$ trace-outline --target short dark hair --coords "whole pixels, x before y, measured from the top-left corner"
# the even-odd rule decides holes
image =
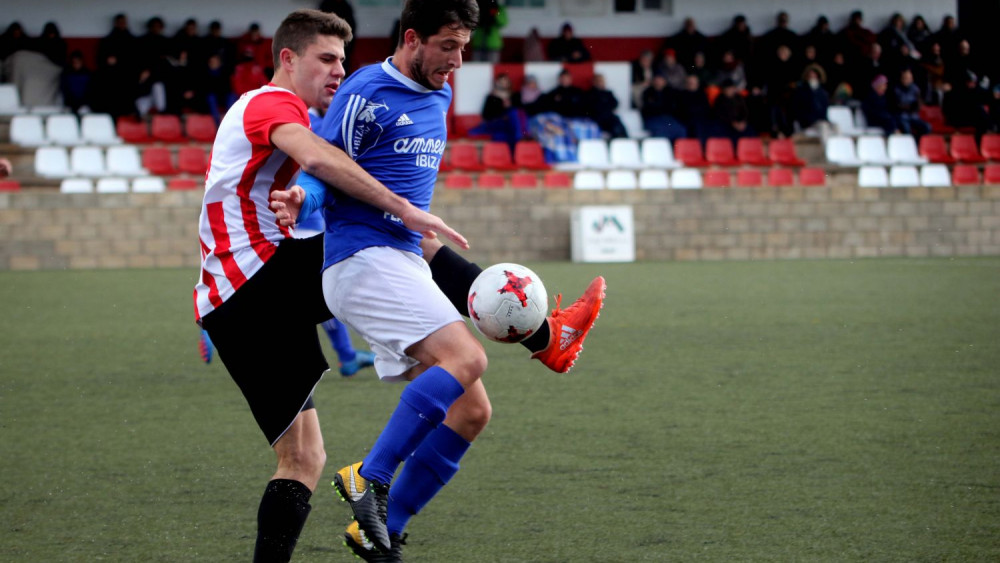
[[[403,8],[400,20],[399,34],[397,45],[402,45],[404,41],[404,35],[407,29],[413,29],[423,40],[435,34],[444,26],[455,26],[473,31],[479,24],[479,8],[476,0],[407,0]]]
[[[352,31],[350,25],[342,18],[334,14],[312,9],[302,9],[290,13],[279,26],[272,40],[272,55],[275,68],[280,67],[280,53],[282,49],[287,48],[300,55],[315,41],[318,35],[323,35],[340,37],[346,43],[352,39]]]

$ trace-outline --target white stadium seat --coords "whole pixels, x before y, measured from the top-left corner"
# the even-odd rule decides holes
[[[141,166],[141,157],[138,148],[133,145],[108,146],[106,153],[106,161],[107,173],[120,176],[141,176],[146,175],[150,172]]]
[[[912,165],[892,165],[889,171],[889,185],[892,187],[915,187],[920,185],[920,179],[917,167]]]
[[[858,157],[856,152],[855,143],[852,138],[844,136],[834,136],[827,139],[825,146],[825,154],[826,158],[830,163],[842,166],[859,166],[864,163]]]
[[[131,186],[133,192],[138,193],[157,193],[164,192],[166,188],[166,184],[163,178],[158,176],[146,176],[133,179]]]
[[[703,179],[700,171],[693,168],[680,168],[672,171],[670,181],[670,185],[675,189],[697,189],[703,187]]]
[[[72,148],[70,152],[70,166],[72,174],[80,176],[90,176],[94,177],[101,176],[107,173],[103,151],[100,147],[90,146],[78,146]]]
[[[579,171],[574,176],[574,189],[585,190],[599,190],[605,188],[605,182],[604,173],[597,171]]]
[[[63,147],[41,147],[36,150],[34,162],[35,172],[38,176],[53,178],[63,178],[71,175],[68,151]]]
[[[950,172],[947,165],[943,164],[927,164],[920,167],[920,185],[927,187],[947,187],[952,185],[952,180]]]
[[[666,170],[653,169],[641,170],[638,179],[638,187],[641,189],[665,189],[669,187],[669,179]]]
[[[45,121],[46,127],[46,137],[49,142],[60,145],[69,146],[79,145],[83,143],[80,133],[79,121],[75,115],[59,113],[48,116]]]
[[[580,168],[587,169],[596,169],[600,170],[610,168],[610,164],[607,143],[602,139],[581,139],[578,144],[578,156],[577,163]]]
[[[858,174],[858,183],[859,187],[876,188],[889,187],[889,178],[885,167],[881,166],[875,166],[867,165],[859,167]]]
[[[637,186],[637,181],[635,172],[628,170],[613,170],[607,173],[606,183],[607,189],[635,189]]]
[[[644,167],[641,158],[639,142],[637,140],[628,138],[617,138],[611,140],[609,144],[609,156],[611,166],[615,168],[628,169],[640,169]]]
[[[48,144],[45,136],[43,119],[40,116],[28,114],[15,115],[11,118],[10,131],[11,142],[18,145],[32,147],[42,146]]]
[[[107,145],[119,144],[123,141],[117,136],[114,120],[109,114],[101,113],[86,114],[82,116],[80,121],[81,133],[81,137],[84,142],[92,144]]]
[[[646,138],[641,141],[641,157],[643,165],[649,168],[659,168],[668,169],[679,168],[683,165],[674,158],[672,145],[668,139],[664,138]]]
[[[24,113],[27,111],[20,103],[20,96],[15,84],[11,83],[0,84],[0,115],[16,115]]]
[[[857,138],[857,156],[864,164],[889,165],[893,163],[887,152],[886,143],[884,138],[880,136],[868,135],[864,135]]]
[[[129,183],[127,179],[119,177],[102,177],[97,180],[96,185],[96,193],[124,193],[129,191]]]
[[[66,178],[61,181],[60,188],[60,192],[65,193],[92,193],[94,190],[93,180],[86,178]]]
[[[887,154],[894,164],[912,164],[917,165],[928,163],[927,159],[919,155],[918,147],[914,137],[906,134],[895,134],[889,136],[887,140]]]

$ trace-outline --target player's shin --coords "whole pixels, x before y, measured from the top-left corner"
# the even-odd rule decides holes
[[[312,493],[307,486],[300,482],[286,479],[275,479],[269,482],[262,497],[258,512],[258,532],[253,561],[257,563],[265,563],[286,562],[290,560],[300,534],[311,509],[309,502]]]
[[[451,479],[458,471],[460,461],[469,448],[470,443],[446,425],[442,424],[430,433],[410,457],[406,459],[403,468],[393,484],[390,493],[387,527],[391,534],[402,534],[411,517],[419,512]]]

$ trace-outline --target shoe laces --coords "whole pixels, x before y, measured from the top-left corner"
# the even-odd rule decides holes
[[[563,312],[561,308],[561,303],[562,295],[560,292],[556,297],[556,304],[551,316],[555,317],[559,315]]]

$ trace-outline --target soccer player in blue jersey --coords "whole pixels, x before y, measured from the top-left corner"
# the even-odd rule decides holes
[[[356,519],[345,532],[349,547],[365,560],[398,561],[403,530],[409,520],[454,476],[463,455],[491,418],[491,406],[481,379],[487,363],[485,351],[460,317],[471,282],[480,270],[432,238],[403,227],[398,218],[328,188],[315,178],[303,174],[298,181],[304,190],[273,194],[276,211],[288,205],[294,215],[304,216],[323,205],[327,224],[323,280],[324,294],[332,313],[363,335],[376,354],[375,369],[383,380],[410,380],[390,418],[365,460],[338,471],[334,482],[342,496],[350,502]],[[407,0],[402,13],[399,42],[393,58],[359,70],[343,83],[316,133],[343,150],[371,174],[423,211],[429,208],[447,139],[446,114],[451,101],[450,74],[462,65],[462,52],[479,18],[476,0]],[[603,302],[604,279],[596,278],[583,298],[565,310],[557,309],[540,330],[545,339],[533,352],[549,367],[562,373],[569,370]],[[395,482],[392,478],[403,459],[407,461]]]

